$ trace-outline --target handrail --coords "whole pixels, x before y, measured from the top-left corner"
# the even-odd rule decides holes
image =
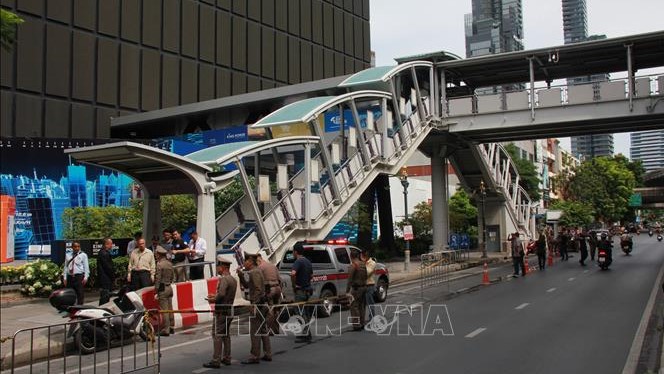
[[[254,233],[256,226],[250,228],[242,237],[238,239],[238,241],[231,246],[232,247],[226,250],[232,251],[230,250],[234,251],[239,247],[241,243],[243,243],[250,234]]]

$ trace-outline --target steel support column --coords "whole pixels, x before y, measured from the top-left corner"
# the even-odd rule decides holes
[[[153,196],[145,189],[143,189],[143,237],[148,244],[150,239],[155,235],[159,235],[161,232],[161,215],[160,196]]]
[[[447,160],[445,157],[445,145],[438,150],[433,152],[431,157],[432,179],[432,217],[433,239],[433,249],[436,251],[444,250],[449,236],[449,211],[448,186]]]

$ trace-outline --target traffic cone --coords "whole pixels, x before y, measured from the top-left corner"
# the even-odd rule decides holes
[[[547,264],[547,266],[553,266],[554,262],[553,256],[551,252],[549,252]]]
[[[529,268],[529,263],[526,256],[524,256],[522,262],[523,260],[523,276],[527,275],[530,269]]]
[[[483,268],[483,275],[482,284],[485,285],[489,285],[490,283],[488,268],[488,266],[487,262],[485,262]]]

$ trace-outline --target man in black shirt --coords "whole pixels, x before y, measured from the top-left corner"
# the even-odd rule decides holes
[[[100,295],[99,306],[110,301],[110,294],[114,282],[115,276],[110,252],[113,247],[113,243],[111,238],[105,238],[101,249],[98,254],[97,263],[98,280],[100,291]]]
[[[177,230],[173,230],[172,235],[172,243],[171,241],[172,248],[171,252],[172,256],[172,261],[174,266],[179,265],[184,265],[186,262],[186,254],[188,251],[188,246],[182,239],[180,234]],[[186,281],[186,269],[184,266],[174,267],[175,275],[175,282],[182,282]]]
[[[313,291],[311,284],[311,280],[313,276],[313,271],[311,262],[304,255],[304,249],[301,243],[296,243],[292,249],[296,259],[292,266],[291,273],[290,275],[296,302],[307,302]],[[306,325],[303,330],[301,335],[296,338],[296,342],[310,342],[312,338],[308,325],[311,317],[311,306],[306,306],[300,309]]]

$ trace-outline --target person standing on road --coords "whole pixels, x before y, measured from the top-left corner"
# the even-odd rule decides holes
[[[172,258],[172,262],[174,266],[174,270],[176,275],[176,282],[183,282],[187,281],[187,275],[185,266],[186,262],[186,254],[188,247],[182,238],[178,230],[173,230],[172,233],[171,250]]]
[[[202,365],[206,368],[220,368],[221,364],[226,365],[231,365],[231,348],[230,329],[233,318],[233,307],[237,286],[237,281],[230,274],[230,270],[231,262],[218,256],[216,269],[219,279],[215,294],[208,295],[207,300],[215,303],[215,310],[212,330],[213,344],[213,359],[209,362]]]
[[[561,261],[567,261],[569,258],[568,252],[569,236],[568,237],[567,232],[564,228],[560,233],[558,237],[558,246],[561,259]]]
[[[353,299],[350,306],[350,312],[354,332],[363,329],[366,322],[365,317],[366,301],[367,279],[367,268],[365,263],[359,259],[358,253],[354,251],[351,251],[351,265],[349,268],[349,274],[346,292],[348,294],[350,293]]]
[[[131,254],[128,269],[127,281],[131,284],[131,286],[134,291],[153,285],[156,266],[153,252],[145,247],[145,239],[141,238],[137,242],[137,247]]]
[[[159,245],[155,251],[157,265],[156,263],[155,282],[155,298],[159,301],[159,310],[173,310],[172,302],[173,292],[171,285],[174,282],[175,276],[172,263],[167,258],[168,251]],[[168,336],[174,333],[174,314],[170,312],[165,314],[166,318],[162,319],[161,331],[159,333],[160,336]]]
[[[546,234],[543,230],[540,234],[536,243],[536,254],[537,252],[539,270],[545,270],[546,262],[546,258],[548,246]]]
[[[579,262],[582,266],[586,266],[585,261],[587,259],[588,255],[588,247],[586,239],[587,240],[588,236],[584,228],[578,235],[577,238],[578,246],[580,253],[581,258],[580,258]]]
[[[594,261],[597,245],[598,240],[596,232],[591,231],[589,235],[589,239],[590,255],[591,261]]]
[[[261,271],[265,282],[265,292],[268,306],[267,323],[268,331],[270,335],[279,334],[279,326],[274,309],[274,306],[281,303],[282,290],[280,284],[279,270],[276,266],[259,255],[257,258],[258,260],[258,267]]]
[[[73,289],[77,296],[77,305],[82,305],[84,302],[84,289],[83,289],[89,278],[89,264],[87,254],[81,251],[80,244],[79,242],[73,242],[71,247],[73,252],[66,254],[65,263],[63,274],[63,281],[65,286]]]
[[[265,294],[265,282],[261,271],[257,265],[257,254],[245,254],[244,270],[238,269],[238,274],[241,284],[249,292],[249,300],[252,304],[249,322],[251,342],[251,356],[247,359],[243,360],[241,364],[259,364],[261,359],[265,361],[272,361],[271,343],[266,324],[267,309]],[[261,344],[262,346],[263,355],[261,358]]]
[[[191,239],[188,246],[189,248],[187,252],[188,258],[190,264],[202,263],[204,260],[205,254],[207,247],[206,240],[199,237],[198,233],[195,230],[191,235]],[[190,279],[193,280],[204,279],[204,270],[203,266],[199,265],[200,266],[190,266]]]
[[[97,256],[97,276],[100,294],[99,305],[109,302],[110,298],[110,293],[112,289],[115,278],[115,273],[113,267],[112,259],[110,253],[113,247],[113,243],[112,239],[107,237],[103,240],[103,245]]]
[[[374,307],[375,301],[374,297],[376,290],[376,285],[374,277],[374,273],[376,265],[376,261],[370,257],[368,251],[364,250],[361,254],[361,259],[365,264],[367,271],[367,287],[366,291],[365,302],[368,308],[369,316],[370,321],[374,316]]]
[[[514,271],[513,277],[519,277],[519,269],[521,269],[522,275],[525,275],[524,252],[523,244],[519,237],[519,232],[517,231],[511,235],[510,239],[511,255],[513,261]]]
[[[304,321],[305,325],[300,335],[297,336],[295,342],[310,342],[312,339],[309,324],[312,313],[312,306],[306,304],[313,291],[311,283],[313,276],[313,268],[309,259],[304,256],[304,249],[302,243],[296,243],[293,248],[295,260],[291,268],[290,278],[293,289],[295,302],[300,303],[305,303],[304,307],[298,308]]]

